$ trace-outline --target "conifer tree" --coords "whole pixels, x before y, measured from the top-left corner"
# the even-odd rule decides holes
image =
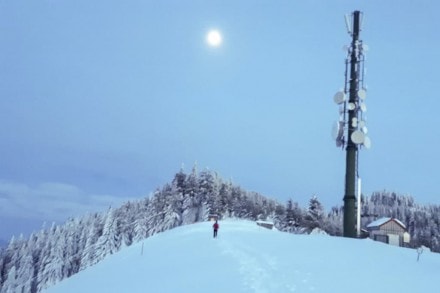
[[[317,196],[313,196],[310,200],[309,202],[309,206],[307,211],[306,220],[307,227],[310,231],[314,229],[315,228],[322,228],[323,226],[324,216],[324,212],[323,207],[319,200],[318,200]]]

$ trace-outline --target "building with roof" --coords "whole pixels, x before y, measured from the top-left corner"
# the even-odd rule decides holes
[[[258,220],[257,222],[256,220],[256,223],[257,225],[271,230],[272,228],[273,230],[274,224],[273,222],[265,221]]]
[[[393,218],[381,218],[374,221],[367,225],[367,229],[369,233],[369,237],[374,240],[397,246],[408,246],[410,241],[410,236],[407,231],[406,227],[400,220]]]

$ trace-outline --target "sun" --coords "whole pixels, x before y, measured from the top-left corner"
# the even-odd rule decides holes
[[[209,31],[206,37],[206,40],[209,45],[213,47],[217,47],[221,45],[222,41],[222,37],[220,32],[217,30],[213,30]]]

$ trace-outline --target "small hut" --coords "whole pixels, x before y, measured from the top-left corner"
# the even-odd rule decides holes
[[[384,217],[370,223],[367,227],[368,232],[371,239],[393,245],[400,246],[408,246],[410,241],[410,237],[405,225],[397,219],[393,218],[386,218]]]
[[[209,221],[213,221],[213,222],[217,221],[219,217],[218,216],[217,214],[209,214],[208,217]]]
[[[256,220],[256,224],[261,227],[263,227],[267,229],[273,229],[274,224],[273,222],[265,221],[258,220],[257,222]]]

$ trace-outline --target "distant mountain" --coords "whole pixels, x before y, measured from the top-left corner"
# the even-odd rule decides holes
[[[0,239],[0,248],[5,248],[7,246],[8,242],[2,239]]]
[[[178,228],[165,232],[123,249],[119,252],[108,257],[97,265],[89,268],[47,289],[46,293],[61,293],[128,292],[132,293],[155,292],[167,293],[184,292],[198,293],[249,292],[327,292],[350,293],[393,292],[436,292],[438,288],[438,267],[440,267],[440,255],[424,251],[417,263],[417,251],[387,245],[369,240],[358,240],[322,235],[294,235],[258,227],[255,222],[236,220],[220,221],[219,235],[217,239],[212,238],[212,222],[199,223]],[[361,280],[381,280],[363,285]]]

